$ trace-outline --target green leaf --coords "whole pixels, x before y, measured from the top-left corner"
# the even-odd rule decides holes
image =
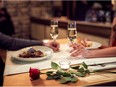
[[[62,77],[67,81],[71,81],[71,77]]]
[[[51,62],[51,66],[53,69],[57,69],[61,67],[56,63],[54,62]]]
[[[71,74],[67,72],[64,72],[63,75],[65,77],[71,76]]]
[[[47,71],[46,74],[52,74],[54,72],[52,71]]]
[[[49,76],[45,79],[50,80],[54,79],[53,76]]]
[[[55,74],[54,73],[53,78],[56,80],[61,78],[61,75]]]
[[[79,76],[80,77],[85,77],[87,75],[84,73],[78,72],[76,73],[75,71],[75,75]]]
[[[63,77],[62,79],[61,77],[60,83],[64,84],[71,81],[71,77]]]
[[[53,71],[48,71],[46,72],[47,76],[49,76],[53,74]]]
[[[83,62],[82,65],[86,70],[88,67],[89,66],[85,64],[87,63]]]
[[[71,82],[75,83],[76,82],[79,80],[75,77],[73,77],[72,79],[71,77]]]
[[[73,74],[76,72],[71,70],[69,71],[72,75]]]
[[[64,72],[59,70],[56,72],[56,74],[61,75],[63,75]]]
[[[78,70],[80,66],[76,65],[78,66],[71,66],[72,69],[74,69]]]
[[[84,72],[84,68],[82,67],[78,69],[78,72],[82,72],[80,73]]]
[[[76,76],[83,77],[86,75],[85,72],[80,72],[70,71],[71,75],[72,78],[72,74],[75,74]]]
[[[68,83],[67,82],[63,77],[60,81],[61,85],[62,84]]]
[[[86,74],[90,74],[90,72],[88,69],[86,70],[85,71]]]

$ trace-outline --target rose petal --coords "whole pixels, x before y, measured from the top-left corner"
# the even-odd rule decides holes
[[[32,80],[39,79],[40,77],[40,70],[36,68],[32,68],[30,67],[29,73],[31,74],[29,74]]]

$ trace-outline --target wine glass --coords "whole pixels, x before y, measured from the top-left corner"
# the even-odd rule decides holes
[[[72,45],[76,40],[77,36],[76,24],[76,21],[72,21],[68,23],[67,30],[67,37],[70,41]]]
[[[51,26],[49,27],[51,27],[50,31],[50,35],[52,38],[54,42],[55,42],[55,41],[57,38],[59,33],[58,30],[58,20],[51,20]]]

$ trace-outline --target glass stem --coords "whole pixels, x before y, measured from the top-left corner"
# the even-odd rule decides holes
[[[70,41],[73,46],[73,43],[74,45],[73,40],[70,40]]]
[[[55,40],[57,39],[53,39],[53,42],[57,41]]]

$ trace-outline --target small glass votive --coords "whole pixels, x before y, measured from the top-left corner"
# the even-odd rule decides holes
[[[65,70],[68,70],[70,67],[71,62],[69,61],[61,61],[59,62],[61,69]]]

